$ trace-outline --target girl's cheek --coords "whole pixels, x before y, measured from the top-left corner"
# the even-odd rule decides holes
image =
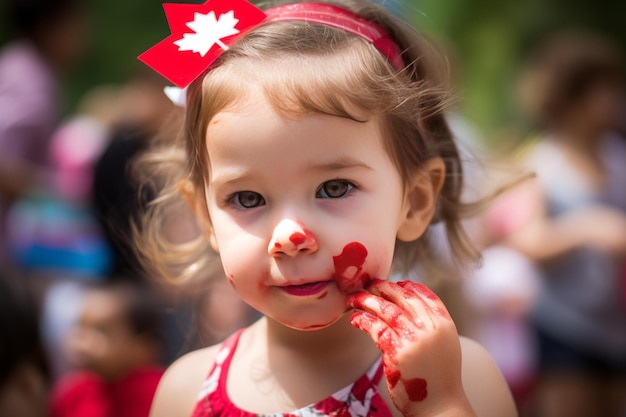
[[[228,282],[233,289],[236,289],[235,283],[232,274],[228,274],[227,277]]]

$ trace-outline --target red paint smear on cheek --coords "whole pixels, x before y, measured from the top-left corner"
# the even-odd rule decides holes
[[[404,380],[402,381],[408,396],[411,401],[417,401],[417,402],[425,400],[428,394],[427,387],[427,383],[425,379],[419,378],[414,378],[416,379]]]
[[[333,257],[335,269],[335,278],[341,290],[347,293],[362,289],[370,280],[369,274],[361,274],[362,268],[368,253],[364,245],[358,242],[351,242],[346,245],[340,255]]]

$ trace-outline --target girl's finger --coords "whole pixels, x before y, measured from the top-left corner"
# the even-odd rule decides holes
[[[444,304],[437,295],[424,284],[406,280],[397,283],[403,290],[416,295],[428,306],[430,310],[438,316],[450,320],[451,318]]]
[[[434,324],[434,318],[431,304],[421,294],[416,292],[413,288],[404,288],[401,284],[382,280],[377,280],[368,285],[366,290],[403,308],[417,327],[427,327]]]
[[[353,313],[350,319],[351,324],[355,327],[363,331],[369,335],[380,350],[387,355],[395,356],[397,351],[401,344],[394,330],[384,321],[369,312],[359,311]]]
[[[354,308],[365,311],[375,316],[386,323],[393,331],[397,332],[399,336],[414,338],[417,330],[424,325],[420,322],[411,317],[411,313],[406,311],[399,306],[381,297],[364,292],[351,294],[348,299],[349,305]]]

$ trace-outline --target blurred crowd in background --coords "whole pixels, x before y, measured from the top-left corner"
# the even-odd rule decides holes
[[[234,294],[218,267],[201,282],[165,283],[155,280],[136,258],[131,238],[133,221],[151,196],[133,177],[132,162],[155,140],[173,140],[172,122],[182,112],[162,93],[167,81],[134,63],[135,55],[117,57],[121,68],[129,69],[122,79],[95,80],[78,94],[67,83],[94,51],[90,33],[97,19],[91,3],[78,0],[2,0],[0,27],[5,28],[0,46],[0,417],[146,417],[155,388],[166,366],[187,351],[221,341],[227,335],[259,317]],[[626,112],[624,47],[625,41],[584,26],[547,29],[528,49],[502,96],[512,100],[498,105],[514,109],[516,125],[486,126],[473,118],[463,70],[473,65],[452,34],[435,34],[435,40],[450,57],[451,72],[460,92],[459,107],[450,111],[450,121],[465,159],[466,199],[475,200],[497,193],[483,210],[467,220],[467,229],[484,256],[480,266],[460,270],[453,265],[434,275],[414,277],[427,283],[445,300],[462,334],[476,339],[490,351],[510,385],[523,417],[626,417]],[[184,239],[198,231],[183,207],[169,227],[176,238]],[[400,14],[420,8],[414,2],[380,1]],[[159,39],[159,34],[136,33],[137,39]],[[435,224],[430,233],[441,235]]]

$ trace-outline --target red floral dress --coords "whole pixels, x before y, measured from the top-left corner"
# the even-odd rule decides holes
[[[377,387],[383,375],[383,367],[381,359],[377,360],[367,372],[351,385],[347,386],[325,399],[300,409],[288,413],[256,414],[237,408],[230,400],[226,391],[226,380],[230,364],[243,330],[239,330],[223,343],[216,357],[215,363],[203,385],[192,417],[318,417],[325,416],[348,417],[392,417],[391,412],[378,391]]]

